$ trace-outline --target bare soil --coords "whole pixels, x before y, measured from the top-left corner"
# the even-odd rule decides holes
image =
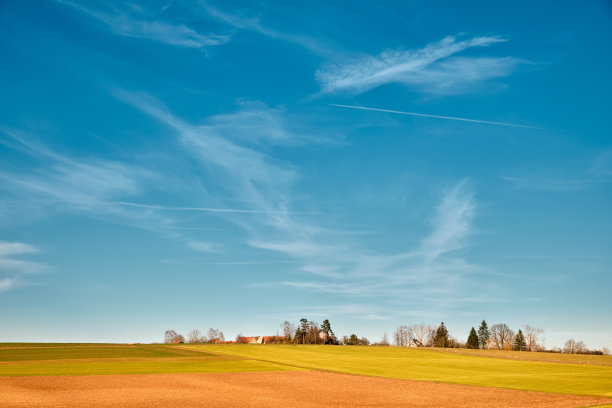
[[[612,402],[609,398],[530,392],[495,388],[467,386],[380,378],[313,371],[295,371],[289,372],[121,375],[36,377],[0,377],[0,407],[148,407],[266,407],[293,406],[302,408],[339,407],[497,407],[503,408],[518,407],[580,407]]]

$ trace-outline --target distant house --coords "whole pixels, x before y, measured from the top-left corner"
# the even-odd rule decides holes
[[[409,344],[408,342],[408,347],[424,347],[424,345],[417,339],[414,338],[410,339]]]
[[[239,342],[243,343],[254,344],[259,344],[278,343],[282,342],[286,339],[285,338],[281,336],[254,336],[250,337],[242,337]]]
[[[263,336],[256,336],[246,337],[247,336],[243,337],[240,340],[241,343],[254,344],[262,344],[263,340]]]

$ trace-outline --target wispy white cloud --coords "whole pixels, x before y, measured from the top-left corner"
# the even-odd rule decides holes
[[[188,243],[188,247],[195,250],[199,252],[218,252],[218,251],[213,244],[206,242],[196,241],[192,241]]]
[[[333,254],[337,248],[327,246],[322,244],[318,244],[310,241],[304,241],[294,240],[286,242],[275,242],[260,240],[252,240],[248,243],[254,247],[283,253],[292,256],[300,258],[314,258],[318,256],[329,255]],[[323,271],[321,267],[315,269],[319,272]],[[307,267],[306,271],[312,272],[314,269],[308,269]]]
[[[297,145],[309,140],[320,140],[290,131],[290,120],[280,108],[269,108],[262,104],[242,102],[237,112],[208,118],[203,125],[192,125],[172,114],[160,103],[147,95],[116,90],[115,96],[139,109],[172,129],[176,136],[181,153],[190,156],[196,164],[188,178],[192,180],[184,186],[192,206],[150,203],[151,192],[163,192],[167,187],[176,188],[176,179],[168,180],[146,164],[133,159],[129,163],[93,157],[69,157],[48,147],[34,135],[9,129],[0,129],[7,138],[0,138],[0,142],[37,159],[39,163],[29,171],[20,173],[0,172],[4,189],[11,187],[13,198],[31,203],[37,201],[49,205],[48,211],[85,211],[99,217],[109,218],[183,240],[188,248],[201,252],[213,252],[218,249],[208,245],[193,244],[210,241],[192,238],[203,233],[177,228],[177,219],[193,217],[199,212],[222,217],[246,231],[244,237],[256,247],[282,250],[287,254],[303,250],[318,227],[306,222],[296,220],[296,214],[303,217],[307,214],[292,213],[289,208],[292,185],[299,175],[289,163],[279,162],[264,152],[269,144]],[[263,240],[262,236],[279,241],[277,245]],[[173,199],[165,202],[184,202]]]
[[[476,84],[485,80],[509,75],[521,60],[509,57],[500,58],[488,57],[452,57],[456,54],[474,47],[485,47],[506,41],[500,37],[477,37],[460,41],[451,35],[439,41],[429,44],[422,49],[412,50],[387,50],[375,56],[366,56],[344,63],[330,64],[318,70],[315,75],[324,93],[347,92],[357,94],[388,83],[400,83],[430,94],[446,94],[461,93],[469,90]]]
[[[341,245],[329,245],[329,237],[338,235],[338,231],[321,227],[310,214],[291,210],[293,185],[300,177],[298,170],[288,163],[277,161],[267,153],[268,146],[277,144],[294,145],[314,140],[293,131],[287,124],[288,116],[281,109],[267,107],[261,104],[241,103],[238,112],[206,118],[201,125],[190,124],[173,114],[158,101],[147,95],[119,90],[114,92],[115,96],[149,115],[170,128],[186,152],[199,163],[203,177],[214,178],[215,183],[209,183],[206,187],[216,192],[220,208],[224,208],[226,203],[231,202],[235,207],[239,202],[244,215],[228,217],[228,221],[235,224],[245,232],[244,243],[254,248],[275,252],[303,262],[301,271],[318,276],[339,276],[334,265],[317,263],[320,258],[328,260],[343,252]]]
[[[13,278],[3,278],[5,279],[0,279],[0,293],[2,293],[18,287],[19,287],[21,283],[19,279]]]
[[[99,8],[86,7],[82,4],[66,0],[55,0],[64,5],[69,6],[83,13],[104,23],[117,35],[151,40],[177,46],[191,48],[198,48],[221,45],[229,41],[230,35],[204,34],[184,25],[161,20],[159,15],[153,16],[140,6],[129,3],[114,2],[112,8],[105,4],[99,4]]]
[[[286,208],[285,193],[297,176],[296,171],[288,164],[278,162],[261,151],[246,145],[243,135],[230,135],[232,128],[237,134],[249,130],[239,127],[235,128],[228,124],[227,117],[209,119],[209,123],[201,126],[191,125],[173,115],[157,101],[143,94],[116,90],[115,95],[120,99],[130,104],[170,127],[175,133],[183,148],[200,162],[204,171],[214,169],[214,176],[218,181],[217,186],[234,199],[244,204],[248,210],[255,212],[270,213],[268,217],[263,218],[269,222],[278,225],[289,220]],[[259,134],[259,140],[265,140],[270,138]],[[283,138],[289,138],[288,134],[284,134]],[[260,125],[259,131],[265,127]],[[268,118],[274,118],[272,113]]]
[[[211,2],[205,1],[202,4],[206,12],[212,17],[222,22],[230,25],[233,27],[240,29],[245,29],[255,31],[268,36],[275,36],[276,33],[262,26],[258,18],[253,16],[245,17],[239,15],[226,12],[214,6]]]
[[[0,241],[0,257],[4,257],[9,256],[26,254],[37,253],[38,251],[37,249],[30,245],[18,242],[14,242]]]
[[[18,148],[30,155],[39,158],[43,164],[40,169],[34,171],[29,175],[19,175],[8,173],[0,173],[0,178],[11,184],[18,186],[23,194],[27,192],[49,200],[67,203],[77,206],[88,207],[113,198],[137,195],[140,191],[141,181],[152,175],[148,171],[123,163],[95,158],[88,158],[74,159],[56,152],[46,146],[33,135],[28,133],[2,128],[0,132],[10,137],[14,142],[18,144]]]
[[[158,181],[155,174],[143,173],[134,162],[129,168],[110,161],[90,160],[85,163],[55,152],[28,135],[10,132],[10,140],[29,154],[40,157],[48,163],[34,176],[3,175],[20,190],[50,200],[60,201],[71,208],[121,217],[127,221],[142,220],[142,224],[173,225],[172,214],[185,211],[206,212],[222,217],[244,230],[244,242],[252,247],[282,254],[289,260],[299,261],[292,270],[299,274],[309,274],[304,280],[286,278],[279,285],[298,289],[351,296],[389,295],[396,296],[409,294],[417,297],[427,293],[452,292],[463,283],[462,277],[474,269],[459,252],[467,245],[476,208],[473,191],[468,180],[461,181],[445,192],[432,219],[432,231],[417,248],[396,254],[369,254],[343,235],[341,240],[333,230],[321,227],[306,214],[291,212],[291,186],[299,176],[296,170],[271,158],[262,151],[247,146],[243,136],[230,137],[226,119],[211,118],[205,126],[192,125],[173,115],[157,101],[144,95],[118,91],[118,97],[168,126],[184,149],[200,164],[204,178],[209,171],[216,183],[206,187],[219,190],[213,206],[170,206],[124,201],[127,196],[138,196],[149,188],[150,180]],[[197,252],[214,253],[220,250],[207,239],[195,239],[177,233],[189,248]],[[29,248],[15,244],[9,251],[28,252]],[[274,139],[261,135],[261,142],[276,143]],[[228,202],[241,204],[240,208],[228,207]],[[213,124],[221,123],[219,131]],[[292,138],[288,131],[284,137]]]
[[[189,123],[173,114],[158,101],[148,95],[124,91],[115,91],[115,96],[167,126],[175,137],[180,148],[194,160],[200,179],[206,182],[207,195],[197,198],[197,188],[189,194],[194,203],[205,205],[183,206],[148,204],[146,192],[155,184],[159,183],[159,176],[149,170],[143,171],[136,161],[126,164],[108,160],[67,157],[47,147],[28,134],[5,130],[10,142],[27,154],[40,158],[41,165],[29,175],[3,175],[20,193],[62,203],[76,210],[111,215],[133,223],[139,219],[142,225],[175,225],[172,216],[188,211],[208,212],[238,226],[243,232],[241,240],[250,247],[283,254],[286,261],[297,261],[288,271],[303,279],[292,279],[289,273],[277,286],[348,296],[410,296],[418,298],[436,293],[455,293],[464,283],[463,277],[475,268],[463,258],[461,250],[467,246],[476,207],[473,190],[468,181],[461,181],[445,192],[432,219],[432,231],[418,247],[394,254],[373,253],[360,247],[358,242],[331,229],[321,227],[312,214],[292,211],[292,186],[300,176],[298,170],[289,164],[276,160],[267,153],[267,146],[277,144],[280,138],[257,134],[258,143],[250,143],[244,134],[248,129],[229,125],[231,115],[205,119],[202,125]],[[209,238],[195,238],[180,230],[177,235],[187,247],[198,252],[211,253],[220,251]],[[300,137],[284,127],[283,114],[278,110],[261,105],[256,110],[273,112],[260,115],[282,129],[282,138],[290,141]],[[253,105],[243,105],[241,109],[251,110]],[[266,127],[262,121],[260,133]]]
[[[201,2],[205,10],[209,16],[236,29],[252,31],[270,38],[293,43],[311,51],[317,54],[330,56],[336,54],[329,46],[324,43],[309,36],[289,33],[278,31],[264,25],[258,17],[253,17],[251,13],[248,18],[237,14],[233,14],[215,7],[210,1]]]
[[[318,264],[307,264],[300,268],[303,271],[307,273],[320,276],[333,278],[337,278],[342,277],[338,270],[337,266],[324,265]]]
[[[220,208],[225,208],[230,201],[235,208],[239,204],[244,214],[252,213],[252,217],[232,217],[230,221],[247,231],[245,239],[251,246],[295,255],[304,252],[314,253],[324,249],[312,242],[312,233],[318,228],[315,224],[296,219],[296,214],[290,210],[292,186],[299,176],[296,169],[288,163],[276,160],[266,153],[266,147],[276,143],[293,144],[303,138],[289,129],[279,110],[259,104],[242,103],[240,110],[232,114],[209,117],[202,126],[190,124],[174,115],[158,101],[145,94],[116,90],[115,96],[149,115],[170,128],[183,148],[199,165],[204,177],[214,178],[215,182],[207,185],[215,194]],[[238,123],[246,117],[248,122],[256,124],[252,128]]]
[[[165,178],[133,161],[129,163],[84,156],[78,157],[71,157],[53,150],[40,141],[38,137],[30,133],[11,129],[0,128],[0,133],[9,139],[0,139],[3,143],[37,160],[37,165],[32,167],[30,171],[17,173],[0,171],[0,178],[3,190],[16,200],[12,202],[4,202],[2,210],[7,214],[18,211],[22,201],[37,208],[40,213],[69,212],[81,212],[133,226],[157,232],[168,237],[185,240],[187,245],[190,240],[183,231],[167,229],[176,225],[176,219],[171,215],[176,212],[241,213],[249,210],[225,208],[193,207],[179,207],[130,202],[125,200],[140,198],[156,188],[169,184]],[[188,246],[193,249],[201,251],[203,247],[196,248]],[[18,262],[15,260],[3,260],[7,262]]]
[[[0,270],[5,271],[17,271],[21,273],[34,273],[39,272],[45,269],[43,265],[39,263],[31,262],[22,260],[7,256],[2,256],[0,259]]]
[[[39,273],[47,269],[47,266],[42,263],[15,258],[32,254],[39,252],[37,248],[25,243],[18,242],[0,241],[0,293],[23,286],[31,285],[32,283],[25,276],[35,273]]]
[[[205,178],[207,174],[214,175],[216,185],[206,186],[216,190],[220,208],[226,207],[224,202],[241,203],[243,208],[254,212],[240,217],[219,214],[245,231],[244,242],[254,248],[275,252],[299,263],[292,270],[296,276],[308,274],[307,279],[287,279],[273,283],[258,282],[260,286],[290,287],[296,289],[350,296],[411,296],[421,298],[442,293],[463,296],[460,292],[465,285],[465,276],[474,271],[475,266],[466,261],[462,250],[468,246],[476,207],[473,190],[468,180],[462,180],[445,191],[432,219],[432,232],[424,238],[418,247],[394,254],[369,253],[352,240],[342,239],[307,216],[301,217],[290,209],[293,184],[300,178],[297,169],[268,155],[266,146],[278,143],[278,138],[265,135],[256,136],[259,143],[249,143],[243,133],[248,132],[247,128],[230,126],[227,116],[207,118],[202,125],[191,124],[171,113],[162,103],[147,95],[124,91],[115,91],[115,96],[164,124],[171,130],[185,151],[199,163]],[[291,139],[297,137],[293,132],[283,130],[282,139]],[[277,123],[275,114],[260,116]]]
[[[468,186],[469,180],[463,180],[457,184],[445,194],[441,202],[436,209],[436,215],[434,219],[434,230],[423,242],[421,247],[418,252],[423,253],[428,263],[432,262],[446,253],[460,249],[465,247],[465,241],[472,231],[472,222],[474,218],[476,205],[475,204],[472,191]]]
[[[474,272],[478,268],[466,260],[462,251],[468,247],[470,236],[473,232],[473,224],[476,208],[473,189],[468,180],[462,180],[445,192],[431,221],[432,229],[431,233],[424,237],[417,248],[394,254],[362,254],[358,249],[349,247],[327,246],[321,251],[308,247],[309,251],[296,250],[293,255],[309,261],[301,270],[325,279],[291,280],[282,281],[282,285],[305,290],[354,296],[410,296],[415,299],[422,299],[433,293],[447,293],[448,299],[459,298],[466,285],[466,276]],[[272,249],[290,252],[284,247],[268,246]]]
[[[308,122],[308,118],[304,118],[294,114],[290,114],[282,107],[271,107],[261,102],[239,100],[239,110],[228,114],[215,115],[207,119],[200,129],[207,129],[224,138],[240,144],[253,145],[285,145],[292,146],[310,143],[337,143],[335,139],[324,137],[319,134],[314,135],[305,130],[300,128],[301,123]]]

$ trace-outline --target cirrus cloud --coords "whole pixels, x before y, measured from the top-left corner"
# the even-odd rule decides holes
[[[453,55],[475,47],[486,47],[507,41],[499,36],[473,38],[459,41],[453,36],[448,36],[437,42],[431,43],[420,49],[412,50],[397,49],[384,51],[374,56],[368,55],[343,63],[330,64],[318,70],[315,75],[324,93],[335,93],[344,92],[359,94],[388,83],[400,83],[428,94],[451,94],[464,92],[476,84],[486,80],[509,75],[522,60],[510,57],[457,57]]]

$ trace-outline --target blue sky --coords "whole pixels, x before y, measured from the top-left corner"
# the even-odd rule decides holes
[[[560,346],[571,336],[593,348],[612,347],[612,298],[612,131],[611,118],[612,8],[608,2],[453,2],[325,3],[170,1],[149,2],[51,1],[0,2],[0,328],[0,341],[160,341],[165,329],[221,328],[227,336],[273,334],[283,320],[329,319],[336,334],[356,333],[376,341],[402,324],[445,322],[453,336],[463,340],[478,322],[506,323],[515,330],[527,324],[544,329],[547,347]],[[340,105],[494,122],[483,123],[335,106]]]

